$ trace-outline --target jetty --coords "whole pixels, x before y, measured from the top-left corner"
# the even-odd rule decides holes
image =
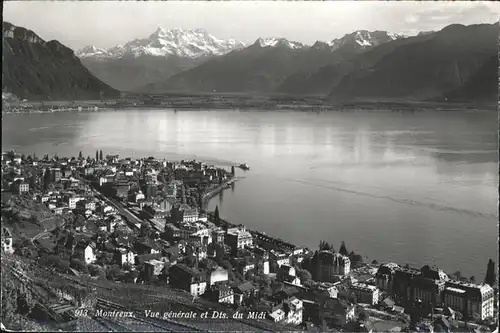
[[[237,181],[243,178],[239,177],[234,177],[230,179],[217,186],[217,187],[205,193],[202,197],[202,201],[206,203],[207,201],[225,189],[229,187]]]

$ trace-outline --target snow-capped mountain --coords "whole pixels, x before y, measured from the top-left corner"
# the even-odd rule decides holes
[[[385,31],[375,31],[371,32],[366,30],[358,30],[341,38],[332,40],[329,44],[331,45],[333,50],[337,49],[347,44],[351,44],[361,49],[365,49],[377,46],[381,44],[389,42],[398,39],[406,38],[406,36],[399,34],[389,33]]]
[[[297,49],[306,48],[307,46],[301,43],[293,41],[290,41],[284,38],[275,38],[273,37],[269,38],[258,38],[254,44],[264,48],[265,47],[272,47],[283,46],[292,49]]]
[[[96,57],[109,57],[111,53],[104,49],[95,47],[96,46],[87,46],[77,51],[77,56],[81,58]]]
[[[238,49],[244,48],[245,44],[234,39],[222,40],[211,35],[202,29],[189,30],[177,29],[167,30],[163,28],[158,28],[155,32],[148,37],[143,39],[137,39],[129,42],[124,45],[118,45],[109,49],[102,49],[92,46],[88,46],[76,52],[77,56],[84,58],[92,57],[97,58],[120,58],[129,56],[134,57],[138,57],[142,55],[161,56],[173,55],[185,58],[198,58],[204,56],[211,56],[222,55]]]
[[[313,46],[313,48],[320,49],[330,49],[332,52],[342,47],[350,46],[361,51],[395,40],[400,39],[406,38],[407,37],[401,34],[390,33],[383,31],[374,31],[372,32],[364,30],[359,30],[328,42],[317,41]]]

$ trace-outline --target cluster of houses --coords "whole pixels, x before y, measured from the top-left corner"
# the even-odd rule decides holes
[[[234,176],[234,170],[228,171],[193,161],[171,162],[152,158],[140,159],[121,159],[116,155],[103,157],[96,151],[96,158],[48,158],[22,157],[9,153],[2,154],[2,172],[7,175],[2,184],[2,191],[8,190],[44,204],[55,214],[72,214],[73,218],[63,232],[53,233],[54,240],[38,239],[37,246],[44,252],[76,259],[87,265],[106,267],[118,267],[124,272],[139,272],[128,276],[131,282],[153,283],[161,279],[175,288],[181,289],[195,297],[203,297],[215,302],[234,307],[243,307],[266,314],[266,318],[275,322],[296,325],[310,322],[343,325],[357,320],[357,302],[372,306],[383,304],[393,310],[396,302],[382,295],[394,295],[398,303],[417,299],[436,308],[451,308],[464,313],[478,313],[481,319],[493,316],[493,289],[487,284],[478,285],[450,280],[441,270],[425,266],[420,270],[402,268],[395,264],[384,264],[368,273],[368,278],[362,278],[358,271],[352,269],[349,257],[330,250],[312,251],[281,242],[272,243],[271,238],[240,225],[236,226],[223,222],[214,214],[207,214],[203,208],[203,195]],[[12,238],[8,229],[2,227],[2,251],[13,253]],[[304,266],[310,275],[309,279],[302,273]]]

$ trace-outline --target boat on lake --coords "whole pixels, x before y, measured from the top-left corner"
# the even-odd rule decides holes
[[[250,169],[246,163],[242,163],[244,164],[240,164],[239,167],[240,168],[243,170],[248,170]]]

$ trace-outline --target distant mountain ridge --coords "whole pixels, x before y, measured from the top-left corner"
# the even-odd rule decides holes
[[[80,49],[76,53],[86,67],[99,78],[108,84],[119,89],[129,91],[137,91],[149,83],[167,79],[171,76],[194,67],[213,57],[222,55],[246,47],[244,43],[231,39],[225,40],[219,39],[201,29],[189,30],[177,29],[167,30],[159,27],[155,32],[145,38],[133,40],[125,44],[106,49],[89,46]]]
[[[118,96],[120,92],[112,88],[95,77],[84,67],[71,49],[54,40],[46,42],[32,31],[22,27],[18,27],[8,22],[3,22],[3,37],[2,44],[3,48],[2,77],[2,90],[23,98],[36,99],[97,99],[103,96]]]
[[[217,56],[225,54],[238,49],[244,48],[247,45],[234,39],[222,40],[217,38],[202,29],[189,30],[177,29],[168,30],[160,27],[156,31],[146,38],[133,40],[123,45],[118,45],[108,49],[98,48],[94,46],[88,46],[76,52],[76,55],[81,58],[115,58],[149,56],[174,56],[194,59],[200,57]]]
[[[358,31],[331,42],[316,42],[313,46],[309,46],[282,38],[259,38],[250,46],[210,60],[194,68],[175,75],[165,80],[147,85],[143,90],[156,92],[173,91],[183,91],[208,92],[212,91],[227,92],[267,92],[274,91],[290,76],[298,72],[313,70],[321,66],[346,60],[366,50],[391,41],[403,38],[405,36],[378,31],[374,32]]]
[[[446,27],[440,31],[410,38],[400,43],[390,50],[381,46],[359,56],[369,63],[365,66],[359,65],[355,66],[339,81],[330,94],[330,98],[404,98],[431,99],[460,88],[480,70],[484,64],[497,54],[498,24],[484,24],[467,26],[455,24]],[[386,51],[376,55],[377,51]]]

